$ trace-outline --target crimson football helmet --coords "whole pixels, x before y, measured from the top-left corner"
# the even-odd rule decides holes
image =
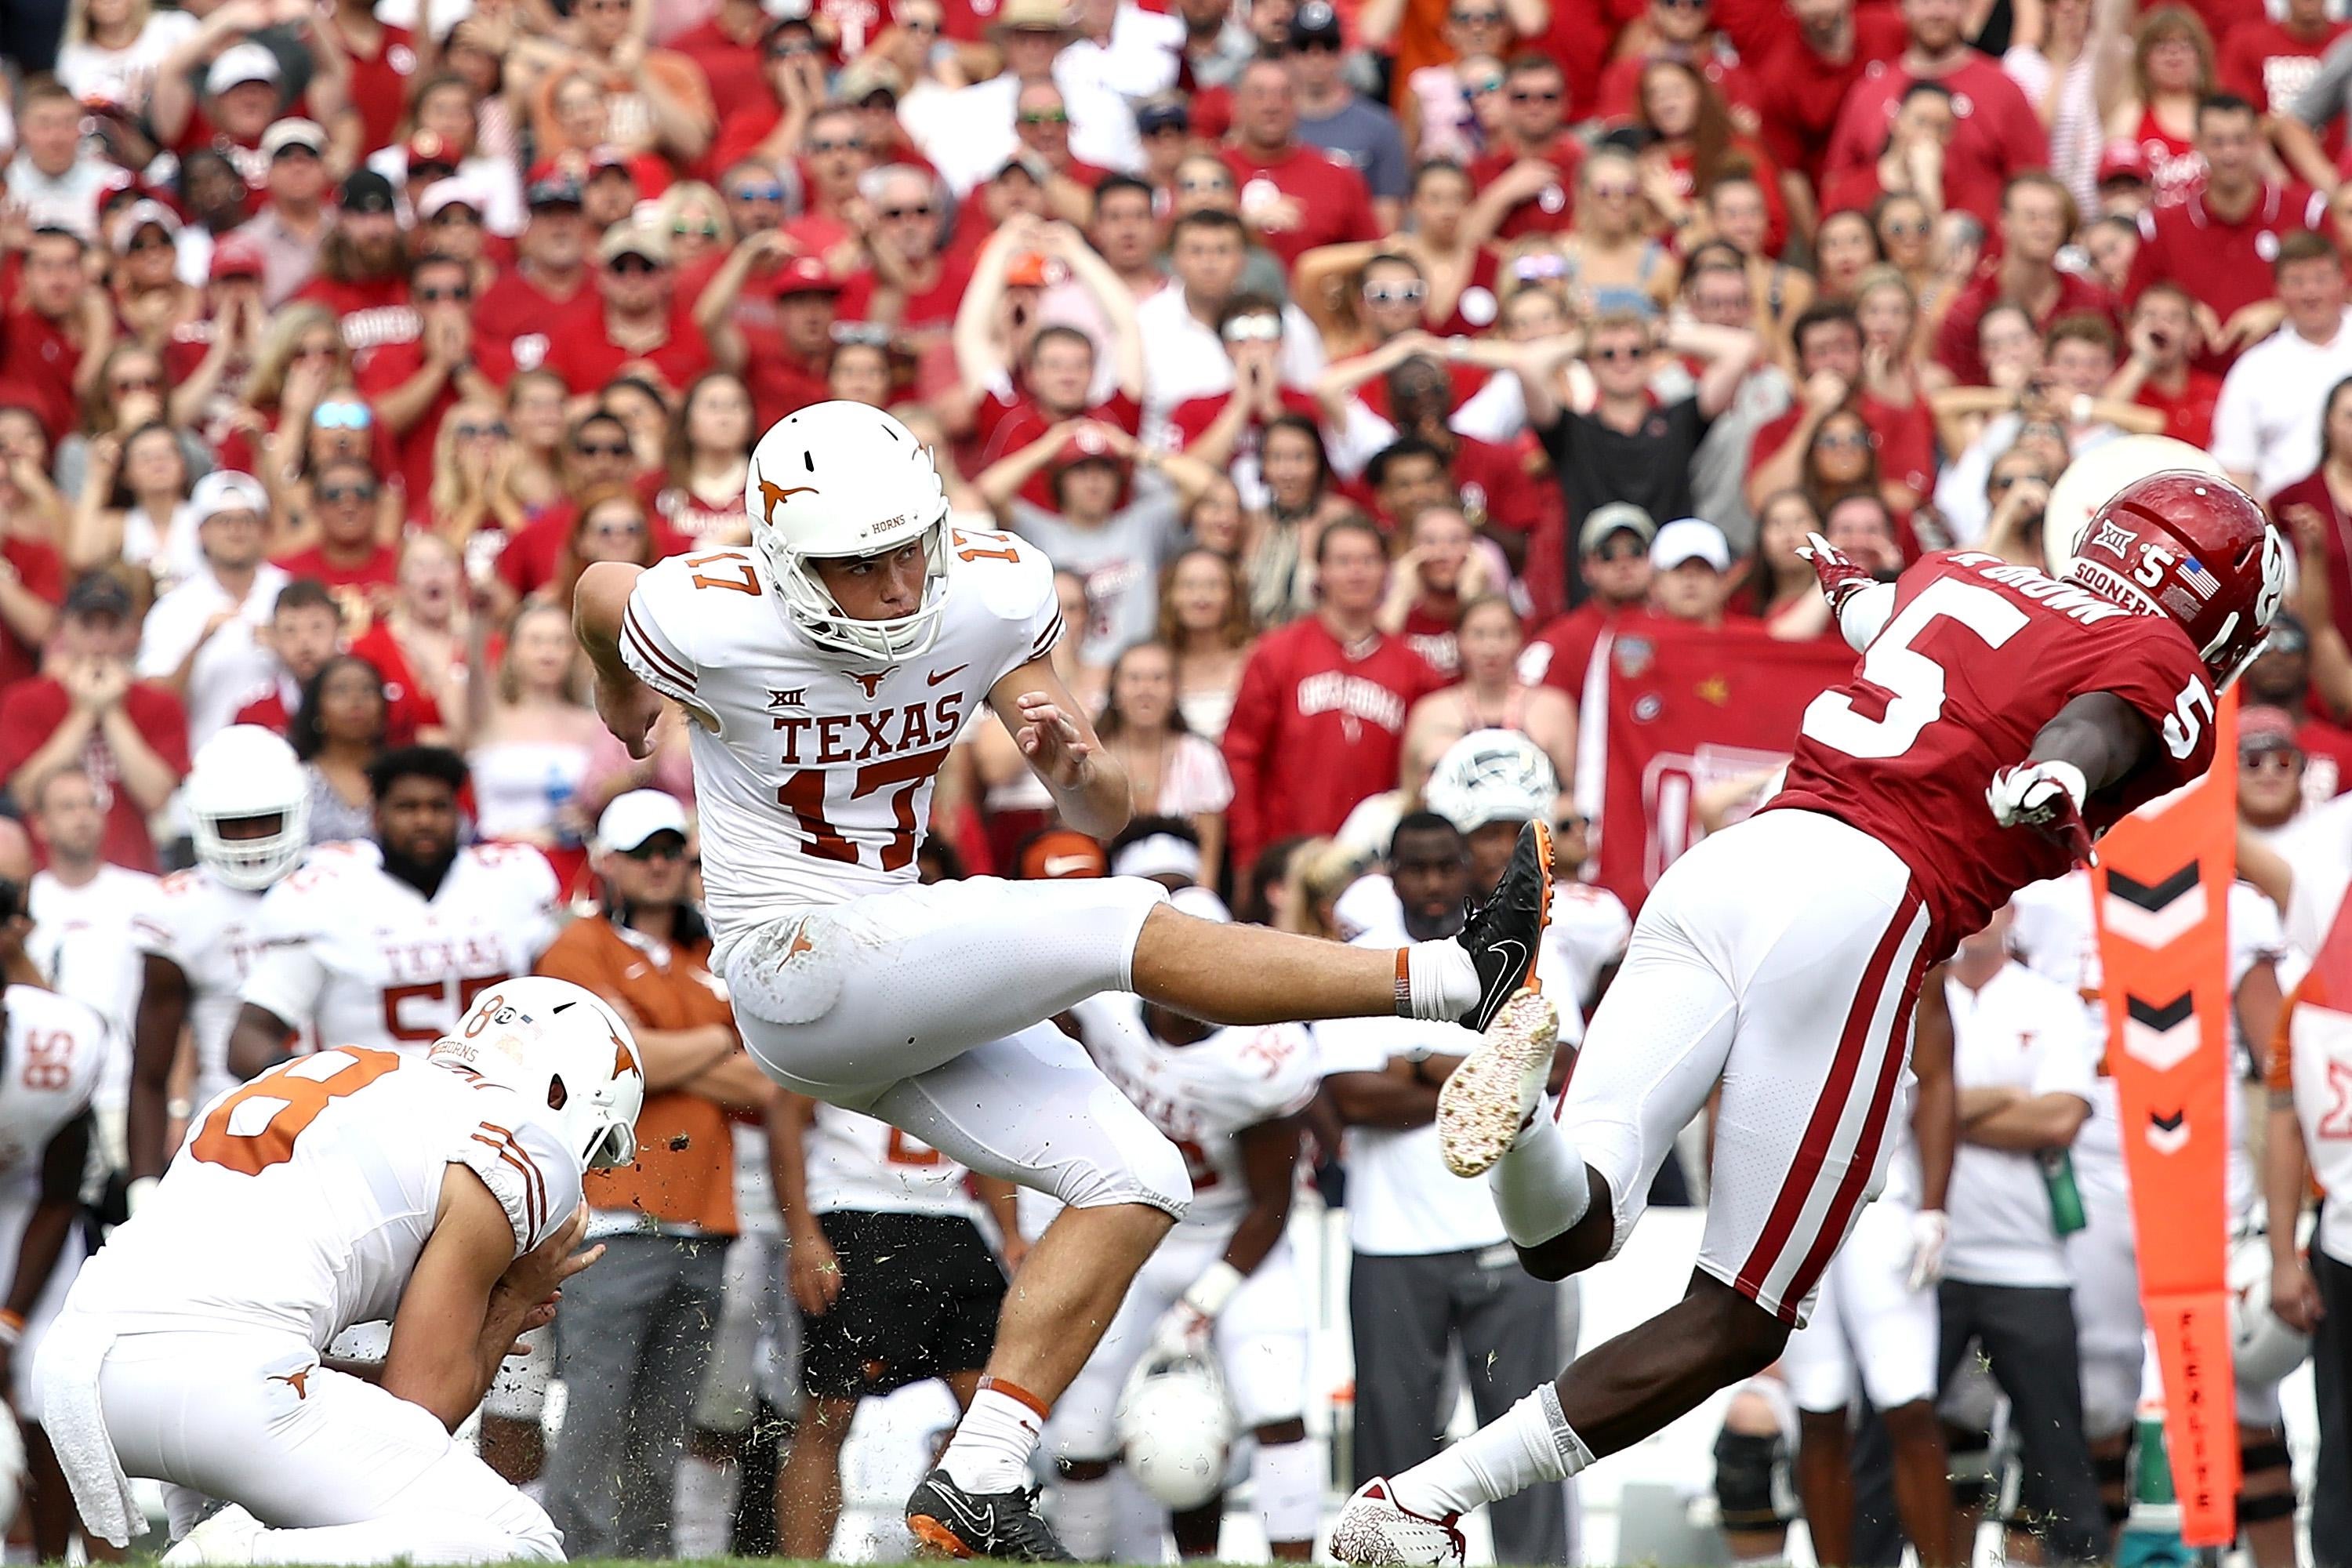
[[[2263,643],[2287,590],[2285,543],[2256,501],[2225,479],[2173,469],[2144,478],[2121,489],[2089,519],[2068,575],[2098,595],[2143,613],[2166,616],[2179,625],[2200,651],[2217,685],[2224,685],[2249,663]]]

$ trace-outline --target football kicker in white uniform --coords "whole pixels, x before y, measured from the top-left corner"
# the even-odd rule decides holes
[[[202,1106],[236,1085],[227,1065],[228,1038],[240,1006],[240,991],[263,950],[259,911],[265,891],[301,863],[308,841],[309,785],[299,761],[288,742],[258,726],[234,725],[218,731],[197,752],[183,791],[198,864],[162,879],[133,915],[131,936],[142,965],[142,982],[135,1015],[127,1136],[131,1204],[142,1204],[169,1159],[169,1079],[184,1025],[193,1038],[196,1070],[191,1102]]]
[[[1224,1489],[1228,1421],[1256,1439],[1250,1470],[1255,1501],[1269,1543],[1310,1548],[1318,1519],[1321,1471],[1303,1423],[1308,1321],[1286,1226],[1300,1139],[1294,1117],[1312,1100],[1319,1081],[1312,1037],[1298,1024],[1218,1029],[1115,994],[1084,1000],[1072,1012],[1094,1061],[1185,1155],[1195,1197],[1190,1211],[1149,1260],[1047,1428],[1046,1441],[1062,1464],[1053,1520],[1066,1546],[1085,1561],[1108,1560],[1114,1542],[1157,1544],[1161,1520],[1114,1537],[1116,1499],[1110,1467],[1125,1453],[1142,1492],[1181,1512],[1213,1502]],[[1213,1355],[1233,1414],[1217,1399],[1205,1420],[1188,1426],[1181,1410],[1141,1424],[1121,1409],[1138,1389],[1137,1373],[1169,1359]],[[1172,895],[1178,907],[1221,921],[1231,918],[1212,892],[1193,887]],[[1221,1509],[1199,1523],[1202,1539],[1177,1542],[1186,1555],[1214,1551]]]
[[[1484,1026],[1523,982],[1550,902],[1548,833],[1528,830],[1501,886],[1456,938],[1391,950],[1351,949],[1180,915],[1142,879],[918,885],[914,862],[938,770],[957,733],[985,704],[1008,726],[1068,826],[1108,839],[1129,819],[1131,791],[1047,660],[1061,629],[1049,562],[1013,536],[950,529],[943,487],[929,454],[897,419],[863,405],[826,402],[788,416],[760,440],[746,479],[752,546],[671,559],[649,568],[598,563],[582,575],[575,626],[596,668],[599,713],[637,755],[667,697],[688,710],[715,952],[749,1050],[785,1087],[889,1122],[976,1171],[1047,1191],[1068,1205],[1023,1263],[980,1394],[908,1510],[917,1538],[952,1554],[1064,1559],[1025,1487],[1041,1423],[1093,1348],[1135,1273],[1191,1199],[1181,1156],[1047,1019],[1100,991],[1131,991],[1193,1016],[1235,1025],[1399,1012]]]
[[[563,981],[525,977],[493,989],[425,1055],[342,1046],[283,1064],[202,1110],[179,1155],[145,1205],[83,1269],[39,1357],[36,1373],[58,1453],[89,1531],[121,1546],[134,1526],[128,1476],[167,1481],[175,1545],[165,1562],[431,1563],[562,1559],[560,1538],[543,1510],[452,1439],[521,1332],[552,1318],[554,1291],[601,1251],[574,1252],[584,1228],[583,1170],[630,1162],[645,1084],[626,1025],[593,994]],[[383,1317],[394,1323],[380,1384],[322,1365],[323,1348],[349,1324]],[[205,1496],[231,1505],[188,1532]]]

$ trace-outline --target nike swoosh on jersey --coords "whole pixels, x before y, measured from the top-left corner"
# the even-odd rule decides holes
[[[952,678],[969,667],[968,663],[957,666],[945,672],[930,672],[927,674],[927,685],[934,687]]]

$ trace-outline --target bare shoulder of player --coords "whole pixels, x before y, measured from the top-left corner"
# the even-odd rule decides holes
[[[580,1168],[549,1130],[525,1113],[530,1110],[513,1090],[485,1080],[452,1074],[456,1092],[444,1097],[455,1100],[449,1121],[454,1144],[446,1157],[471,1169],[498,1198],[510,1223],[518,1255],[538,1245],[563,1223],[581,1202],[583,1194]]]

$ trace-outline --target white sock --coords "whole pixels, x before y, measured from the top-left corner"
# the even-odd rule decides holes
[[[986,1379],[958,1426],[938,1465],[959,1486],[978,1495],[1022,1490],[1029,1484],[1029,1463],[1036,1449],[1046,1412],[1041,1402],[1000,1379]]]
[[[1049,1521],[1066,1549],[1081,1563],[1109,1562],[1116,1503],[1112,1475],[1108,1474],[1082,1481],[1063,1478],[1052,1488]]]
[[[672,1531],[674,1551],[681,1560],[695,1561],[725,1556],[730,1537],[730,1522],[738,1497],[739,1480],[735,1465],[689,1451],[681,1458],[677,1470]]]
[[[1396,1014],[1425,1021],[1452,1022],[1476,1005],[1483,987],[1467,950],[1453,939],[1413,943],[1398,950],[1400,960]]]
[[[1269,1543],[1312,1542],[1318,1533],[1322,1489],[1321,1455],[1314,1442],[1303,1441],[1258,1446],[1252,1465],[1252,1484],[1258,1510]]]
[[[1391,1479],[1391,1496],[1399,1505],[1413,1512],[1440,1519],[1509,1497],[1540,1483],[1560,1481],[1592,1463],[1593,1455],[1570,1427],[1560,1409],[1556,1387],[1549,1383],[1518,1402],[1501,1418]]]
[[[1539,1104],[1530,1124],[1520,1131],[1515,1143],[1488,1173],[1490,1189],[1497,1213],[1511,1241],[1522,1247],[1532,1247],[1562,1234],[1583,1218],[1590,1205],[1590,1183],[1587,1171],[1568,1137],[1544,1105]]]

